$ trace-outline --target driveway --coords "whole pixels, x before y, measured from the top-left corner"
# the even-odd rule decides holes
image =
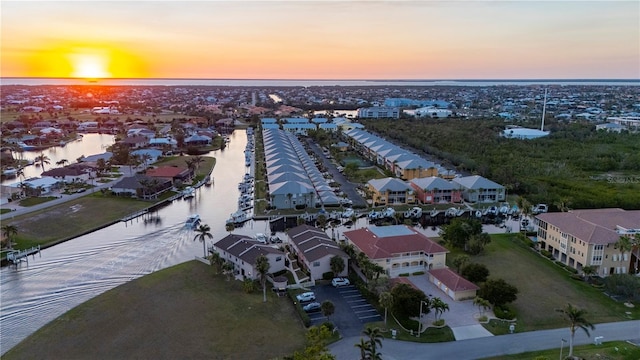
[[[480,325],[476,318],[479,314],[479,309],[473,305],[473,300],[457,301],[453,300],[444,292],[428,280],[428,275],[421,275],[408,277],[412,284],[421,290],[429,297],[438,297],[449,305],[449,311],[444,312],[441,316],[452,330],[456,340],[462,340],[493,336],[490,332]],[[424,315],[422,320],[424,324],[431,324],[435,319],[435,314],[433,311],[427,315]],[[490,310],[485,313],[489,317],[493,316]]]
[[[329,320],[336,326],[343,337],[348,337],[360,335],[364,325],[369,322],[381,321],[382,317],[362,296],[357,288],[352,285],[343,287],[335,288],[328,284],[326,285],[318,285],[312,289],[316,295],[316,301],[321,303],[326,300],[331,301],[335,307],[335,313],[331,315]],[[312,325],[317,325],[328,320],[320,313],[309,314],[312,321]]]

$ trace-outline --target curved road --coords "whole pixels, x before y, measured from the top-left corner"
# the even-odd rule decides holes
[[[380,351],[384,359],[389,360],[412,359],[451,359],[464,360],[478,359],[508,354],[519,354],[525,352],[558,348],[558,356],[562,339],[568,340],[570,336],[568,327],[560,329],[536,331],[442,343],[417,343],[384,339]],[[590,332],[591,338],[579,329],[575,334],[574,345],[580,345],[593,343],[596,336],[603,336],[602,341],[604,342],[617,340],[634,342],[636,345],[640,344],[640,320],[632,321],[596,324],[594,330]],[[337,360],[350,360],[359,358],[359,350],[354,345],[360,341],[360,336],[345,338],[329,346],[331,353],[335,355]],[[564,346],[565,356],[568,352],[568,342]]]

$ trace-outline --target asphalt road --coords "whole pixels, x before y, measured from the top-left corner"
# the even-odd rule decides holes
[[[366,208],[368,205],[366,200],[356,191],[357,185],[348,181],[346,177],[341,173],[337,169],[331,160],[326,158],[317,144],[311,139],[307,139],[307,143],[317,158],[321,160],[327,172],[332,176],[333,180],[341,185],[341,189],[349,199],[353,201],[353,207]]]
[[[383,340],[381,350],[382,358],[387,360],[414,359],[450,359],[465,360],[477,359],[507,354],[518,354],[531,351],[560,348],[563,339],[569,340],[570,335],[568,327],[560,329],[536,331],[489,337],[442,343],[414,343],[387,339]],[[640,320],[623,322],[596,324],[589,338],[581,329],[576,332],[573,345],[579,345],[593,343],[596,336],[603,336],[602,342],[618,340],[631,341],[640,345]],[[357,359],[359,355],[358,349],[353,346],[359,342],[361,336],[345,337],[345,338],[329,346],[331,353],[335,355],[338,360],[346,360]],[[565,342],[564,346],[565,356],[569,346]]]

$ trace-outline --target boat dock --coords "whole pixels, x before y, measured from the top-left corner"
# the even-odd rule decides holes
[[[8,262],[17,266],[18,263],[25,261],[28,263],[28,256],[31,255],[35,256],[36,253],[40,254],[40,245],[36,246],[38,247],[33,247],[29,249],[21,250],[12,250],[11,252],[7,253],[6,258]]]

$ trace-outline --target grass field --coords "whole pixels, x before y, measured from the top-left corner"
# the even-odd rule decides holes
[[[241,281],[226,281],[224,276],[215,274],[214,268],[196,261],[191,261],[148,275],[115,288],[73,309],[44,327],[3,355],[3,359],[174,359],[270,359],[292,354],[296,350],[301,350],[305,344],[305,331],[290,299],[269,293],[267,302],[263,304],[261,290],[250,294],[243,293]]]
[[[575,346],[573,355],[578,356],[582,359],[589,360],[635,360],[640,359],[640,348],[625,342],[607,342],[597,346],[593,345]],[[483,360],[549,360],[559,358],[560,354],[560,348],[541,351],[529,352],[520,354],[499,356],[499,357],[487,358]],[[568,354],[568,349],[566,345],[563,350],[563,357]]]
[[[99,192],[44,209],[19,216],[13,219],[3,220],[3,224],[10,224],[16,226],[18,230],[16,238],[19,248],[23,248],[38,245],[42,245],[74,237],[118,220],[127,215],[153,205],[153,203],[126,198],[119,198],[103,195]]]
[[[471,257],[470,261],[486,265],[490,272],[490,278],[500,278],[517,287],[519,291],[517,300],[511,304],[517,313],[517,324],[516,331],[528,331],[563,327],[567,324],[555,310],[564,307],[568,303],[588,311],[586,318],[593,323],[611,322],[629,320],[624,312],[631,311],[634,319],[640,318],[640,312],[638,308],[630,309],[608,297],[599,290],[582,281],[571,279],[568,272],[562,269],[550,261],[538,255],[516,238],[516,234],[492,235],[492,241],[485,249],[485,254]]]

